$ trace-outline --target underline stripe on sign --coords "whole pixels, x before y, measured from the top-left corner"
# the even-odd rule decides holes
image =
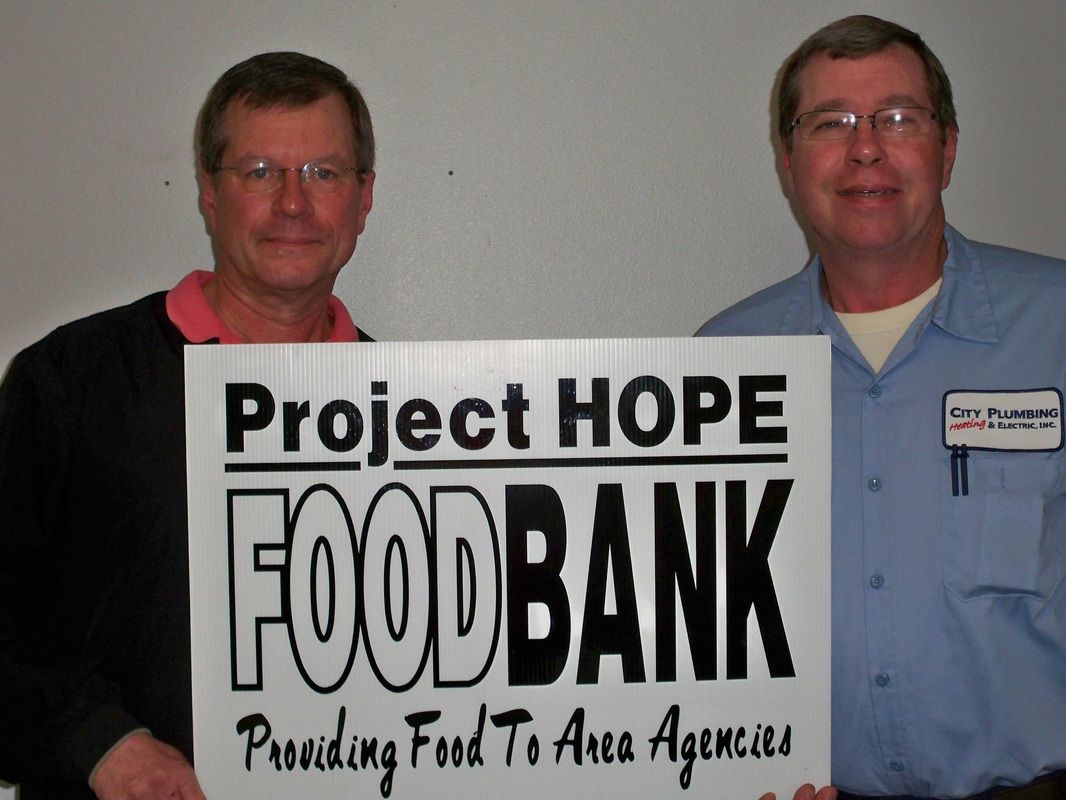
[[[674,456],[618,456],[551,458],[439,460],[399,461],[392,462],[395,470],[496,469],[603,467],[708,465],[719,464],[752,464],[787,463],[789,457],[784,453],[765,454],[721,454]]]
[[[265,472],[292,472],[315,471],[358,471],[362,468],[359,461],[347,461],[339,462],[328,461],[326,462],[263,462],[229,463],[225,464],[225,472],[230,473],[248,472],[252,473]]]

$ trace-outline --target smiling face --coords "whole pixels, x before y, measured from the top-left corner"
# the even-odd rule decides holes
[[[217,278],[235,294],[252,303],[294,293],[330,294],[338,273],[352,255],[372,204],[373,173],[334,193],[310,196],[297,170],[284,172],[282,186],[265,193],[250,193],[241,188],[232,169],[214,175],[199,174],[200,200],[215,253]],[[312,160],[327,159],[346,166],[356,164],[351,116],[342,98],[331,94],[307,106],[254,108],[235,101],[221,116],[227,144],[221,159],[225,167],[250,156],[265,159],[284,167],[300,167]]]
[[[814,231],[817,249],[825,262],[843,262],[886,256],[904,263],[940,249],[944,223],[940,192],[948,186],[956,151],[957,131],[935,124],[925,136],[895,139],[881,137],[862,119],[856,131],[839,141],[806,141],[796,133],[782,161],[800,205]],[[895,44],[878,53],[858,59],[832,58],[824,54],[813,57],[800,74],[798,113],[822,109],[844,110],[864,115],[889,106],[918,106],[931,108],[924,67],[918,55],[906,46]]]

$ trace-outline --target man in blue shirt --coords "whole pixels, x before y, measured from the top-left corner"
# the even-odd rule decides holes
[[[940,62],[916,33],[867,15],[831,23],[804,42],[782,67],[778,104],[783,170],[811,232],[818,255],[805,270],[716,316],[699,332],[703,335],[828,335],[833,343],[832,777],[842,796],[1031,799],[1066,798],[1066,461],[1063,455],[1063,392],[1066,375],[1066,262],[970,241],[946,224],[940,193],[949,185],[959,135],[950,84]]]

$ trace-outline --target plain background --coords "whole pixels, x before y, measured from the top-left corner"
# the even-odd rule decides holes
[[[970,237],[1066,258],[1064,131],[1066,127],[1066,5],[1059,0],[842,2],[703,2],[432,0],[89,1],[0,0],[0,370],[21,349],[65,321],[172,286],[190,269],[214,263],[196,203],[191,141],[194,116],[212,82],[230,65],[259,52],[282,49],[308,52],[343,68],[364,92],[373,115],[379,146],[375,206],[355,255],[336,286],[359,326],[382,340],[666,336],[688,336],[715,311],[800,269],[811,255],[782,188],[771,141],[771,91],[776,71],[792,48],[822,24],[850,13],[874,13],[919,31],[944,63],[954,85],[961,130],[955,177],[945,196],[948,220]]]

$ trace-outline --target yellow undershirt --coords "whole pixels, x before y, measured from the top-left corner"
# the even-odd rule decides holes
[[[920,295],[900,305],[879,311],[860,313],[850,313],[836,312],[842,324],[858,348],[875,372],[879,372],[901,337],[920,312],[938,293],[943,279],[939,279]]]

